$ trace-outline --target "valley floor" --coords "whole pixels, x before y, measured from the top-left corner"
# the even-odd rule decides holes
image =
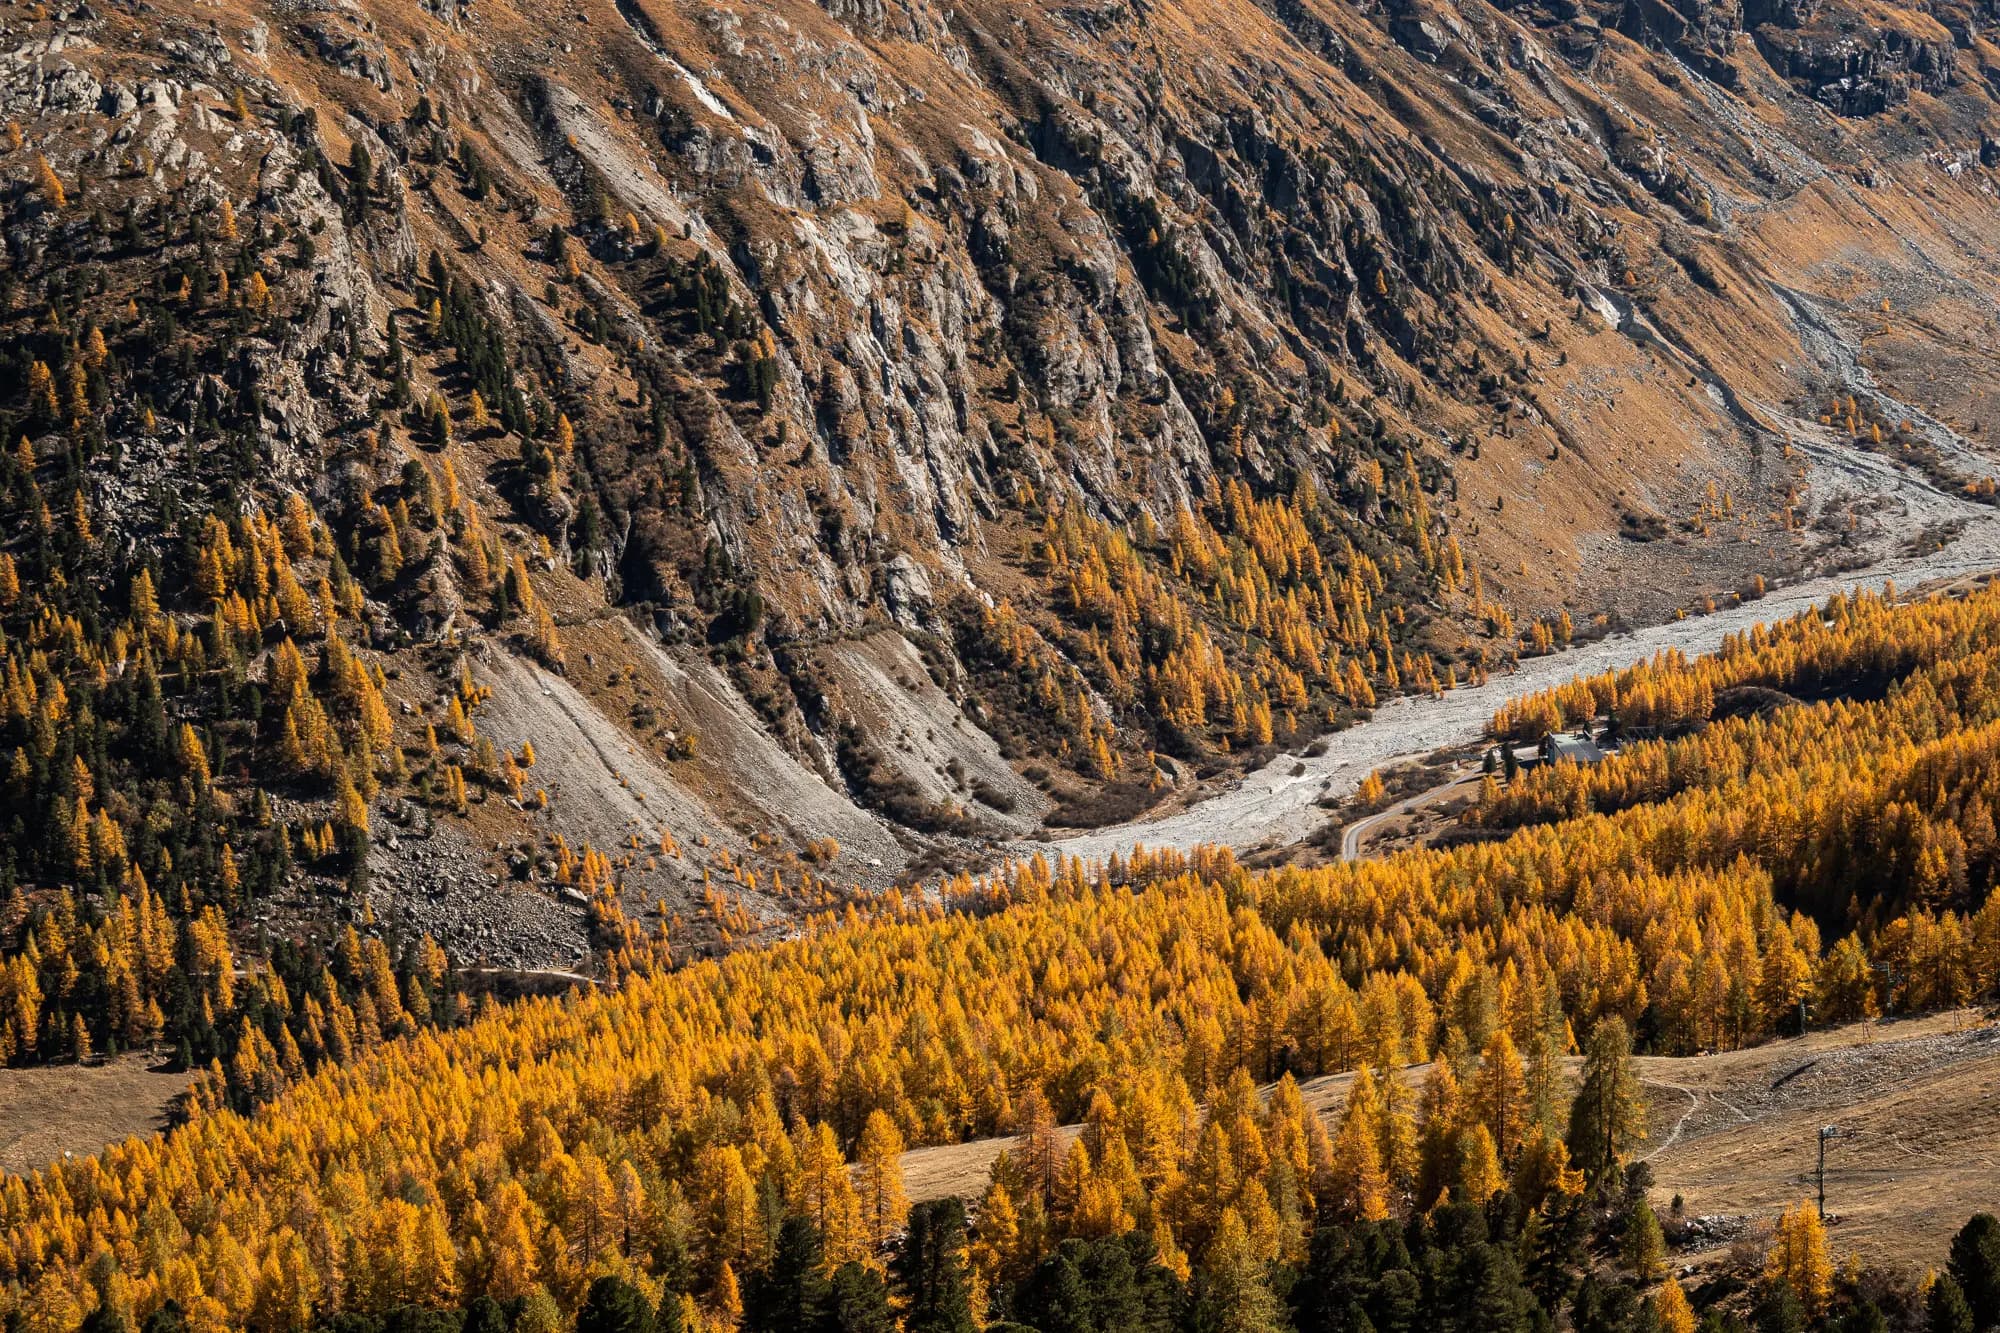
[[[2000,566],[2000,518],[1978,513],[1968,520],[1960,535],[1940,550],[1888,560],[1864,569],[1823,576],[1774,589],[1764,598],[1579,644],[1565,651],[1521,661],[1515,671],[1434,697],[1398,696],[1383,704],[1369,721],[1323,738],[1325,749],[1316,755],[1280,756],[1231,787],[1154,818],[1100,829],[1048,843],[1021,843],[1014,850],[1025,855],[1038,850],[1090,859],[1129,852],[1135,845],[1186,851],[1202,845],[1225,845],[1240,852],[1287,847],[1309,838],[1325,820],[1318,803],[1350,796],[1370,772],[1447,748],[1478,742],[1490,717],[1504,704],[1583,676],[1623,668],[1670,649],[1692,656],[1716,650],[1728,635],[1790,617],[1840,592],[1878,589],[1891,582],[1904,589],[1980,574]]]

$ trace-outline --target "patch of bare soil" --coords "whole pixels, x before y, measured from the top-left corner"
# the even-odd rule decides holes
[[[1780,1212],[1811,1196],[1819,1127],[1834,1124],[1841,1136],[1829,1142],[1826,1177],[1830,1233],[1837,1257],[1853,1253],[1873,1262],[1917,1265],[1934,1262],[1951,1235],[1975,1212],[2000,1206],[2000,1024],[1965,1010],[1908,1020],[1848,1025],[1742,1051],[1684,1058],[1642,1057],[1637,1062],[1651,1102],[1651,1136],[1641,1152],[1655,1172],[1654,1204],[1664,1218],[1678,1196],[1686,1217],[1704,1219],[1686,1239],[1677,1259],[1695,1266],[1721,1259],[1739,1236],[1758,1242]],[[991,1163],[1013,1140],[996,1138],[911,1151],[903,1159],[906,1190],[916,1200],[955,1195],[975,1200],[984,1191]],[[1314,1078],[1300,1086],[1305,1105],[1331,1120],[1341,1112],[1353,1075]],[[1401,1071],[1409,1086],[1420,1091],[1431,1066],[1418,1064]]]
[[[131,1053],[96,1064],[73,1064],[0,1070],[0,1173],[27,1173],[71,1154],[87,1154],[132,1136],[149,1134],[165,1128],[170,1103],[188,1086],[188,1075],[165,1072],[152,1055]]]
[[[1729,1054],[1685,1060],[1642,1059],[1642,1072],[1654,1095],[1656,1205],[1666,1217],[1672,1198],[1681,1196],[1687,1216],[1729,1219],[1692,1246],[1694,1261],[1713,1257],[1738,1224],[1753,1237],[1780,1211],[1814,1195],[1819,1129],[1834,1126],[1826,1157],[1827,1210],[1835,1253],[1916,1265],[1934,1262],[1945,1240],[1972,1214],[2000,1204],[2000,1025],[1960,1011],[1901,1022],[1861,1024]]]

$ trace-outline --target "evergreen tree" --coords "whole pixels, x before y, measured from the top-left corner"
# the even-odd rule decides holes
[[[498,1301],[491,1295],[480,1295],[466,1306],[460,1333],[509,1333],[510,1325],[504,1310]]]
[[[1973,1317],[1975,1327],[1985,1330],[2000,1326],[2000,1219],[1989,1213],[1980,1213],[1972,1217],[1952,1240],[1947,1271],[1961,1290]]]
[[[134,1327],[129,1312],[122,1307],[109,1304],[101,1304],[82,1321],[77,1333],[133,1333]]]
[[[1364,1316],[1365,1303],[1373,1284],[1364,1253],[1356,1242],[1356,1229],[1344,1226],[1326,1226],[1316,1229],[1310,1240],[1306,1262],[1290,1292],[1289,1304],[1296,1333],[1332,1333],[1357,1327]]]
[[[1644,1097],[1631,1063],[1631,1037],[1623,1020],[1614,1015],[1600,1019],[1589,1038],[1580,1084],[1572,1103],[1567,1138],[1572,1164],[1593,1182],[1600,1181],[1618,1167],[1624,1152],[1644,1137]]]
[[[793,1213],[782,1220],[769,1266],[750,1275],[743,1285],[743,1327],[747,1333],[792,1333],[796,1330],[817,1330],[825,1317],[830,1294],[824,1274],[822,1238],[809,1219]]]
[[[1575,1333],[1634,1333],[1643,1316],[1641,1303],[1634,1289],[1621,1282],[1602,1280],[1595,1275],[1587,1275],[1578,1287],[1571,1309],[1571,1320]]]
[[[1017,1319],[1045,1333],[1167,1333],[1178,1328],[1182,1302],[1179,1280],[1158,1264],[1152,1239],[1141,1231],[1118,1237],[1067,1240],[1019,1285],[1011,1307]]]
[[[1422,1319],[1422,1296],[1419,1278],[1410,1268],[1393,1268],[1382,1273],[1370,1297],[1367,1314],[1376,1333],[1418,1333],[1424,1326]]]
[[[955,1198],[929,1201],[910,1210],[904,1237],[892,1265],[897,1287],[905,1303],[905,1333],[974,1333],[970,1278],[965,1255],[966,1221],[963,1203]]]
[[[643,1293],[635,1286],[620,1278],[608,1275],[596,1279],[591,1285],[576,1320],[576,1333],[654,1333],[653,1312]]]
[[[1528,1284],[1546,1310],[1556,1310],[1576,1294],[1579,1273],[1587,1267],[1589,1224],[1581,1199],[1570,1198],[1565,1205],[1531,1215],[1523,1235]]]
[[[1926,1308],[1928,1333],[1975,1333],[1974,1315],[1962,1289],[1955,1279],[1948,1274],[1941,1274],[1934,1279],[1927,1297]]]
[[[1625,1267],[1643,1282],[1651,1282],[1665,1273],[1665,1244],[1661,1226],[1648,1201],[1642,1197],[1635,1204],[1630,1214],[1621,1246],[1621,1259]]]
[[[1889,1321],[1878,1306],[1868,1300],[1863,1300],[1833,1324],[1834,1333],[1892,1333]],[[1663,1328],[1662,1333],[1671,1333]]]
[[[380,1322],[381,1333],[459,1333],[463,1317],[458,1312],[432,1309],[406,1303],[391,1310]]]
[[[1151,1234],[1134,1229],[1117,1242],[1126,1250],[1134,1277],[1136,1303],[1132,1333],[1172,1333],[1183,1326],[1186,1300],[1185,1286],[1176,1273],[1159,1261],[1158,1245]]]
[[[1788,1283],[1781,1280],[1767,1283],[1757,1301],[1753,1313],[1753,1325],[1758,1333],[1804,1333],[1808,1320],[1806,1308]]]
[[[1056,1253],[1045,1258],[1021,1285],[1015,1301],[1015,1313],[1024,1322],[1045,1333],[1092,1333],[1098,1327],[1091,1308],[1093,1300],[1074,1261],[1074,1243],[1066,1243]]]
[[[1458,1263],[1454,1284],[1460,1296],[1457,1308],[1438,1326],[1467,1333],[1527,1333],[1534,1328],[1538,1306],[1525,1286],[1513,1257],[1503,1246],[1484,1242],[1470,1247]]]
[[[828,1287],[826,1314],[823,1326],[831,1333],[894,1333],[896,1325],[890,1304],[888,1288],[880,1273],[856,1261],[849,1261],[834,1271]]]

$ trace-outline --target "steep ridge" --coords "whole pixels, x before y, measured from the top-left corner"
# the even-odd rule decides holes
[[[825,892],[998,856],[1038,826],[1114,823],[1410,692],[1482,678],[1600,614],[1613,629],[1779,578],[1914,557],[1985,523],[1995,350],[1994,49],[1990,5],[1253,3],[935,6],[924,2],[253,4],[167,1],[18,10],[0,35],[0,109],[8,120],[5,319],[6,543],[22,588],[4,607],[17,675],[86,694],[104,729],[12,713],[28,827],[57,807],[118,823],[147,877],[217,898],[225,845],[289,886],[250,915],[321,922],[373,900],[468,958],[567,965],[591,944],[590,897],[754,928]],[[194,725],[223,797],[214,827],[143,840],[144,783],[172,781],[117,687],[130,671],[166,679],[164,718]],[[115,890],[123,861],[75,872],[67,845],[15,856],[28,886]],[[323,705],[331,740],[296,757],[288,740]],[[290,860],[276,844],[324,826],[326,853]],[[87,797],[64,765],[98,745]],[[303,686],[283,676],[287,639],[312,667]]]

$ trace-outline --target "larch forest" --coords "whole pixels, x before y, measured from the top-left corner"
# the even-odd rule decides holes
[[[0,37],[0,1333],[1996,1333],[2000,1324],[2000,102],[1995,0],[419,0],[9,0]]]

